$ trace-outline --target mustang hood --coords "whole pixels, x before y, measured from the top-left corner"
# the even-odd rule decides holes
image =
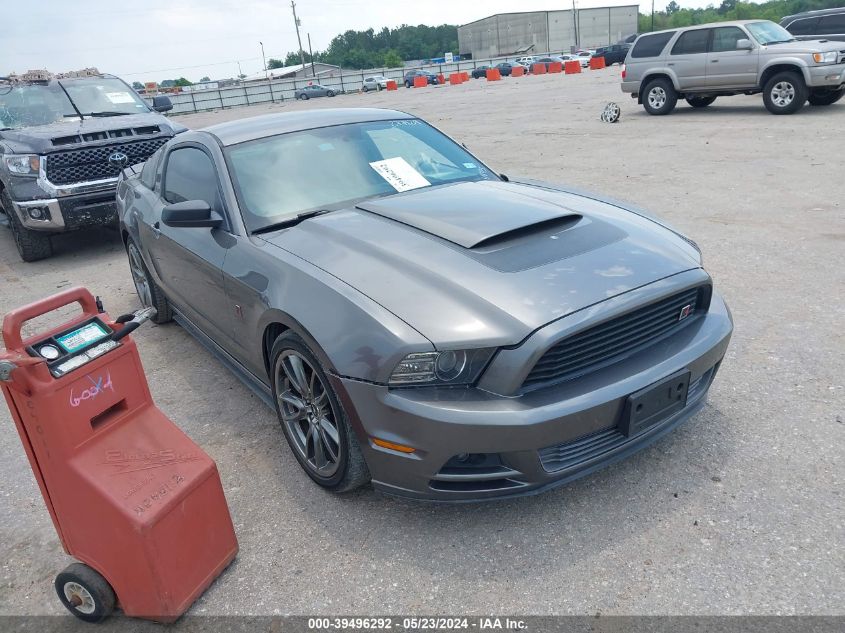
[[[696,252],[682,238],[653,221],[621,208],[578,195],[524,184],[483,181],[422,189],[362,203],[358,206],[309,219],[290,229],[263,236],[271,243],[293,253],[344,281],[406,321],[439,347],[515,344],[539,327],[585,307],[674,274],[700,266]]]

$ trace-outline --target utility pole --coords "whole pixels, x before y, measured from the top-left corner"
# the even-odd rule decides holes
[[[237,62],[238,68],[238,78],[239,82],[242,81],[243,73],[241,67],[240,61]]]
[[[652,0],[651,22],[651,31],[653,32],[655,29],[655,23],[654,4],[654,0]]]
[[[315,68],[314,58],[310,38],[310,33],[307,33],[307,37],[309,52],[311,63],[312,77],[316,77]]]
[[[259,41],[261,48],[263,63],[265,74],[265,79],[268,79],[268,71],[266,59],[264,50],[263,43],[262,41]]]
[[[575,42],[575,48],[577,51],[580,47],[579,42],[578,25],[578,21],[576,5],[576,0],[572,0],[572,5],[574,30]]]
[[[297,36],[299,48],[301,63],[304,70],[305,66],[304,53],[303,51],[299,29],[300,24],[300,20],[296,17],[295,4],[294,0],[291,0],[291,6],[293,14]]]

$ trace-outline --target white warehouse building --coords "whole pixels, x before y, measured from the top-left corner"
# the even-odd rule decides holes
[[[493,15],[458,27],[458,42],[461,55],[471,54],[474,60],[523,53],[538,53],[571,51],[577,48],[593,48],[616,43],[627,36],[637,32],[639,5],[628,5],[587,9],[509,13]]]

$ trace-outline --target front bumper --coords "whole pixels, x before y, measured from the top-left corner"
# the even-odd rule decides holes
[[[810,66],[808,69],[807,86],[814,88],[837,88],[845,83],[845,64],[830,64],[826,65]]]
[[[58,188],[42,178],[12,179],[10,190],[14,210],[24,227],[34,231],[61,232],[91,226],[111,225],[117,222],[117,211],[115,202],[116,178],[93,182],[85,182]]]
[[[695,323],[659,343],[659,350],[645,349],[620,362],[577,379],[514,397],[501,396],[478,389],[395,389],[335,376],[334,382],[358,436],[376,488],[384,492],[407,497],[445,501],[465,501],[533,494],[576,479],[640,450],[691,417],[703,406],[708,390],[728,346],[733,324],[724,300],[714,293],[707,313]],[[628,396],[684,368],[691,372],[687,406],[632,437],[624,436],[618,429]],[[373,437],[417,449],[409,455],[374,445]],[[454,461],[457,455],[484,456],[477,468],[462,468]]]

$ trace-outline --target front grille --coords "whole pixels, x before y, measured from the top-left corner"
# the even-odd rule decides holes
[[[535,387],[543,384],[572,379],[621,359],[692,322],[696,311],[706,309],[709,298],[709,285],[690,289],[636,309],[616,318],[568,337],[549,348],[536,364],[523,382],[523,388]],[[690,315],[681,319],[681,312],[686,306],[690,306]]]
[[[109,156],[116,152],[122,152],[129,157],[129,165],[137,164],[144,161],[165,143],[169,139],[164,137],[137,141],[64,151],[48,155],[46,163],[46,172],[47,180],[55,185],[65,185],[81,182],[99,180],[118,176],[119,169],[108,162]]]

